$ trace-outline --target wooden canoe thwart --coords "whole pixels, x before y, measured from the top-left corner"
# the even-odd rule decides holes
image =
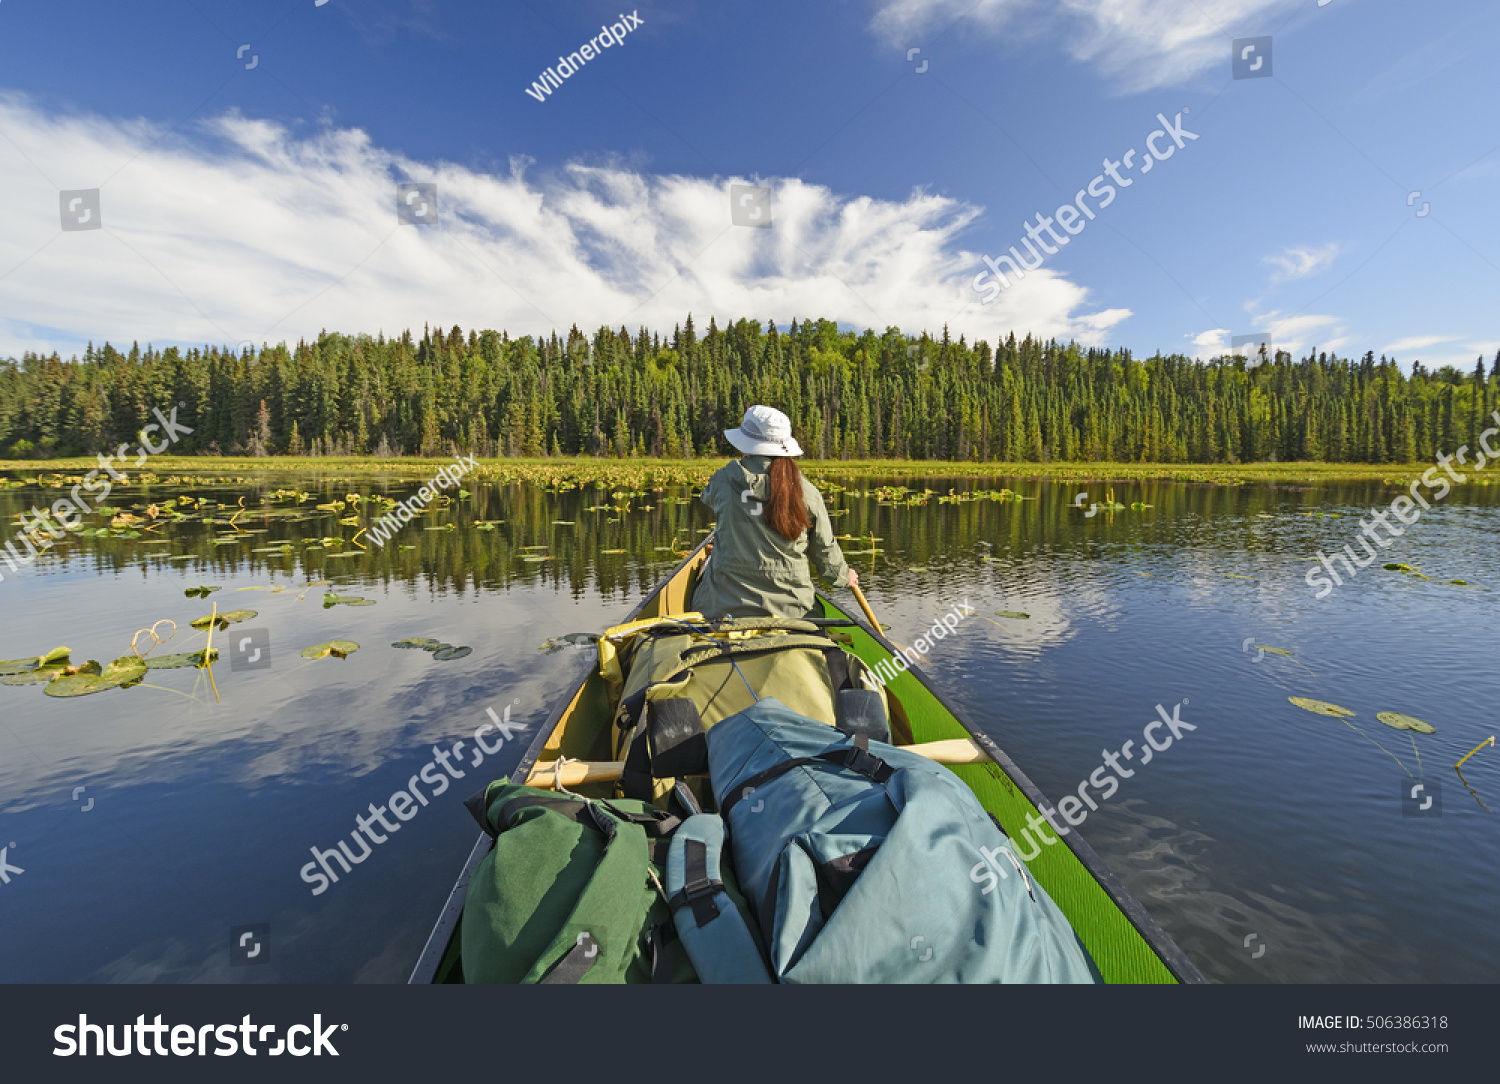
[[[613,782],[619,779],[624,769],[624,761],[591,762],[577,761],[565,761],[559,770],[557,760],[535,764],[526,780],[526,785],[543,789],[555,789],[560,775],[562,787],[570,789],[590,783]],[[987,752],[971,739],[948,739],[904,747],[909,751],[945,765],[993,762]]]
[[[1026,858],[1027,870],[1047,891],[1074,928],[1106,982],[1115,983],[1204,983],[1201,973],[1074,829],[1061,838],[1042,827],[1034,858]],[[988,734],[969,723],[938,691],[918,667],[910,667],[885,685],[894,710],[909,724],[913,743],[904,747],[950,767],[1013,840],[1043,820],[1039,809],[1052,806]],[[609,734],[615,707],[592,653],[581,667],[572,692],[561,697],[511,777],[543,789],[561,786],[588,797],[611,797],[624,765],[610,759]],[[469,879],[493,843],[482,832],[469,854],[408,981],[418,984],[462,982],[459,929]],[[667,617],[688,612],[691,590],[707,551],[702,543],[645,598],[627,620]],[[894,656],[897,649],[877,627],[860,622],[820,594],[823,619],[852,622],[838,632],[847,649],[872,667]]]

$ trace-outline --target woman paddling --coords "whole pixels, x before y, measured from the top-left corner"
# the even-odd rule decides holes
[[[692,598],[692,608],[708,618],[764,616],[802,618],[818,613],[809,562],[836,587],[858,586],[858,574],[848,566],[834,537],[826,507],[818,491],[803,478],[793,459],[802,454],[785,413],[759,404],[746,411],[741,427],[724,431],[727,440],[744,455],[716,472],[699,498],[717,514],[712,559],[705,564]]]

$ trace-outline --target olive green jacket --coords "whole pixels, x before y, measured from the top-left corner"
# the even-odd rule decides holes
[[[794,542],[788,542],[764,522],[761,503],[769,493],[770,456],[748,455],[726,465],[714,474],[699,498],[717,514],[713,550],[691,599],[693,608],[709,618],[768,616],[801,618],[815,609],[815,593],[809,562],[837,588],[849,584],[849,568],[835,539],[822,495],[804,478],[802,482],[804,500],[813,525]]]

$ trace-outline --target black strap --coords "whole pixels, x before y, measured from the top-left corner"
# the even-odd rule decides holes
[[[851,770],[868,778],[876,784],[884,784],[897,770],[883,760],[867,752],[868,741],[864,738],[864,749],[857,744],[828,751],[813,757],[792,758],[775,765],[737,784],[726,800],[721,805],[721,816],[727,820],[733,807],[750,792],[796,768],[823,763]],[[863,738],[862,734],[855,742]]]
[[[579,934],[578,941],[546,975],[540,979],[539,984],[578,984],[593,966],[600,954],[600,947],[588,933]]]
[[[652,984],[671,984],[673,977],[673,966],[667,950],[667,945],[678,936],[670,923],[661,923],[652,927],[648,936],[648,948],[651,980]]]
[[[840,648],[826,653],[826,662],[830,680],[836,699],[838,690],[854,688],[850,670],[848,654]]]
[[[689,839],[685,841],[685,882],[683,887],[668,903],[674,914],[685,906],[691,906],[696,925],[700,928],[719,917],[720,911],[714,897],[724,886],[722,881],[709,878],[707,872],[707,847],[701,840]]]

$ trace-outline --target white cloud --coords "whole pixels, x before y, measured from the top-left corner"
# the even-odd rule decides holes
[[[1289,352],[1295,360],[1310,350],[1332,353],[1355,343],[1355,339],[1348,334],[1342,317],[1312,314],[1280,318],[1275,311],[1257,316],[1253,314],[1249,327],[1267,333],[1271,339],[1273,350]],[[1211,329],[1199,333],[1191,341],[1198,349],[1194,356],[1200,359],[1217,357],[1231,352],[1230,342],[1231,332],[1225,329]],[[1252,334],[1248,329],[1232,334]]]
[[[1312,348],[1322,352],[1333,352],[1354,343],[1353,337],[1347,334],[1342,318],[1330,315],[1311,314],[1281,318],[1272,313],[1261,318],[1260,322],[1271,334],[1277,350],[1286,350],[1296,359]]]
[[[1330,243],[1320,248],[1306,246],[1290,247],[1278,255],[1266,257],[1262,261],[1279,269],[1273,275],[1273,283],[1304,278],[1331,266],[1339,251],[1337,243]]]
[[[1414,336],[1400,339],[1382,348],[1381,352],[1387,354],[1395,354],[1418,350],[1436,344],[1455,341],[1456,336]]]
[[[516,335],[608,325],[668,329],[688,314],[778,320],[823,316],[851,325],[953,332],[989,338],[1012,330],[1097,344],[1129,311],[1088,312],[1088,291],[1060,274],[1040,269],[984,308],[969,283],[982,264],[958,242],[981,208],[918,190],[900,201],[845,197],[795,178],[772,179],[774,227],[759,229],[730,225],[728,179],[648,174],[616,165],[571,165],[547,176],[530,177],[522,160],[501,176],[446,163],[421,163],[377,146],[360,130],[325,128],[305,134],[231,113],[204,122],[189,135],[91,116],[47,116],[23,98],[0,99],[0,164],[10,182],[0,221],[0,356],[29,349],[74,349],[85,340],[185,344],[294,341],[324,329],[389,334],[423,325],[506,328]],[[442,224],[432,228],[396,224],[396,182],[435,181]],[[101,186],[101,230],[59,232],[57,190]]]
[[[968,21],[1012,43],[1056,40],[1074,60],[1091,65],[1120,92],[1130,93],[1187,83],[1216,65],[1227,79],[1232,37],[1260,35],[1275,14],[1301,6],[1304,0],[977,0],[878,0],[872,31],[899,46],[923,45],[922,35],[943,32],[958,20]]]

